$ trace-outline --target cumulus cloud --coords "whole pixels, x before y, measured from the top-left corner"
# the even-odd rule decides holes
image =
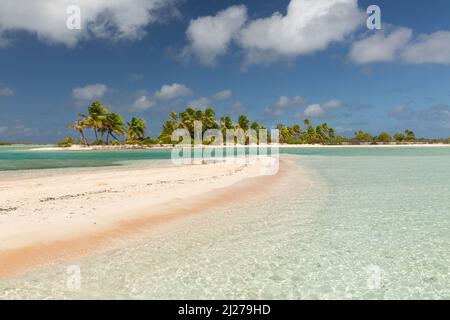
[[[358,41],[353,44],[348,57],[354,62],[359,64],[363,64],[398,61],[407,64],[450,64],[450,32],[444,31],[440,31],[429,34],[423,34],[415,38],[411,29],[400,27],[396,27],[386,31],[379,31],[375,34]]]
[[[132,108],[135,111],[144,111],[149,109],[155,105],[155,101],[154,101],[150,98],[144,95],[143,95],[134,101]]]
[[[324,103],[324,105],[323,105],[325,109],[334,109],[339,108],[343,105],[342,101],[336,99],[332,99]]]
[[[218,92],[212,95],[211,98],[214,101],[226,100],[231,98],[232,96],[232,91],[230,90],[225,90]]]
[[[192,90],[190,89],[186,86],[181,84],[175,83],[174,84],[168,85],[163,85],[160,90],[155,93],[154,96],[156,99],[163,100],[173,100],[182,97],[184,97],[192,95]]]
[[[78,87],[73,89],[72,92],[72,96],[75,100],[82,101],[91,101],[102,98],[105,94],[108,89],[108,87],[104,84],[94,84],[92,85],[87,85],[83,87]]]
[[[276,12],[270,17],[247,21],[247,11],[245,6],[233,6],[220,12],[215,16],[201,17],[192,21],[187,31],[189,43],[188,51],[193,52],[205,65],[214,65],[219,57],[225,54],[233,41],[244,50],[246,64],[264,63],[283,58],[292,58],[302,55],[310,54],[327,48],[331,43],[341,41],[360,26],[364,20],[364,13],[358,9],[357,0],[291,0],[288,6],[286,15]]]
[[[251,22],[240,32],[240,44],[247,52],[246,62],[250,64],[264,62],[283,57],[291,58],[301,55],[310,54],[327,48],[331,43],[341,41],[360,26],[364,19],[364,15],[358,8],[357,0],[291,0],[285,16],[278,12],[268,18],[258,19]]]
[[[211,106],[212,102],[227,100],[231,99],[232,95],[232,91],[230,90],[225,90],[215,93],[208,97],[202,97],[198,99],[191,101],[189,105],[196,108],[205,108]]]
[[[154,107],[159,103],[169,102],[185,97],[192,95],[193,91],[188,87],[182,84],[175,83],[168,85],[169,84],[164,85],[157,91],[153,94],[141,93],[138,97],[134,102],[132,106],[132,111],[144,111]]]
[[[304,112],[304,116],[309,117],[317,118],[321,118],[329,115],[329,111],[335,109],[340,108],[344,105],[341,101],[336,99],[332,99],[322,104],[312,104],[305,108]]]
[[[266,114],[270,115],[271,116],[276,116],[278,117],[284,115],[287,110],[296,107],[300,106],[308,102],[307,101],[307,100],[300,96],[295,96],[291,99],[284,95],[279,97],[278,101],[274,104],[270,106],[265,109]]]
[[[8,87],[2,86],[2,84],[0,84],[0,97],[3,96],[7,97],[8,96],[13,96],[15,95],[15,91],[12,89]]]
[[[450,64],[450,32],[446,31],[439,31],[431,34],[419,36],[415,41],[407,46],[404,51],[402,57],[403,62],[407,63],[416,64],[432,63],[439,64]]]
[[[9,36],[16,31],[24,31],[35,35],[40,39],[52,43],[60,43],[70,46],[74,46],[81,40],[86,40],[92,38],[100,38],[118,40],[124,39],[135,40],[142,38],[145,34],[145,28],[149,25],[158,21],[165,12],[173,7],[174,0],[117,0],[113,1],[107,0],[42,0],[38,1],[20,0],[1,0],[0,5],[0,46],[6,46],[10,41]],[[69,30],[66,26],[66,21],[69,16],[66,12],[68,5],[77,5],[81,8],[82,30]]]
[[[232,6],[225,10],[221,11],[214,16],[201,17],[191,21],[186,33],[190,44],[184,51],[184,55],[192,53],[204,64],[214,66],[218,57],[226,53],[231,42],[237,35],[247,18],[247,11],[245,6],[241,5],[239,6]]]
[[[325,115],[325,111],[320,104],[315,104],[308,106],[304,111],[304,115],[308,117],[314,117],[319,118],[317,117],[322,117]]]
[[[352,46],[349,56],[351,60],[359,64],[365,64],[375,62],[384,62],[393,61],[397,59],[402,51],[405,47],[412,37],[412,30],[405,28],[399,28],[388,34],[383,31],[378,32],[366,38],[356,42]]]

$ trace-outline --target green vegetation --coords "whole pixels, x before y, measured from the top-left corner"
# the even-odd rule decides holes
[[[120,144],[118,143],[133,144],[145,144],[147,143],[154,144],[153,140],[145,137],[146,124],[144,119],[136,118],[132,118],[130,122],[126,123],[122,116],[121,116],[116,113],[110,113],[107,107],[99,102],[93,102],[88,108],[88,114],[79,114],[74,124],[69,126],[69,128],[76,131],[79,135],[79,143],[90,146],[90,144],[99,145]],[[92,130],[95,137],[95,141],[91,143],[88,140],[86,133],[88,129]],[[65,146],[70,146],[74,141],[68,139],[71,137],[59,142],[58,145]]]
[[[62,140],[57,143],[57,146],[60,147],[68,147],[72,146],[73,142],[73,138],[71,137],[67,137],[67,138]]]
[[[252,121],[245,115],[237,116],[237,123],[229,116],[220,117],[218,121],[214,108],[208,108],[204,110],[196,110],[190,106],[180,113],[172,112],[164,123],[159,137],[155,139],[146,136],[146,123],[144,119],[134,117],[127,123],[122,116],[115,113],[110,113],[107,107],[99,102],[94,102],[88,108],[88,114],[79,114],[74,124],[68,127],[78,133],[79,137],[77,143],[86,145],[133,144],[149,145],[162,144],[173,144],[171,138],[174,131],[178,129],[186,129],[193,138],[195,121],[201,122],[203,133],[209,129],[220,129],[225,136],[226,130],[241,129],[245,131],[252,129],[259,133],[260,129],[268,128],[256,121]],[[287,144],[322,144],[326,145],[353,144],[380,144],[411,143],[415,142],[424,143],[435,143],[439,142],[450,143],[450,138],[441,140],[423,139],[418,139],[412,130],[407,129],[402,133],[392,135],[387,132],[383,132],[376,136],[364,131],[356,131],[353,138],[348,138],[336,135],[336,131],[326,123],[315,125],[308,119],[304,119],[303,125],[295,124],[290,127],[280,123],[276,127],[280,133],[280,143]],[[59,142],[59,146],[69,146],[75,142],[70,137]],[[89,142],[87,135],[88,130],[92,132],[95,140]]]

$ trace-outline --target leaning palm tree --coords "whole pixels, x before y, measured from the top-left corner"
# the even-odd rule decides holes
[[[84,129],[85,129],[88,127],[84,121],[83,122],[82,117],[81,115],[77,117],[75,124],[69,126],[69,128],[75,130],[79,133],[80,137],[80,141],[81,139],[83,141],[85,145],[89,146],[88,140],[87,139],[84,133]]]
[[[219,126],[216,121],[216,115],[215,111],[211,108],[207,108],[204,113],[202,121],[203,127],[205,131],[209,129],[217,129],[220,127]]]
[[[89,115],[81,115],[85,118],[84,121],[89,128],[90,126],[93,130],[96,138],[96,142],[98,145],[99,140],[98,138],[98,134],[105,125],[106,124],[105,120],[107,115],[109,112],[107,108],[102,104],[99,102],[94,102],[89,106],[88,111]]]
[[[104,126],[102,129],[103,132],[107,134],[107,144],[109,144],[109,137],[111,136],[113,139],[118,140],[117,136],[115,135],[121,135],[125,134],[125,128],[124,130],[125,121],[121,116],[115,113],[110,113],[106,115],[105,120]]]
[[[239,128],[244,129],[242,130],[246,131],[248,130],[250,126],[250,122],[247,117],[248,116],[242,115],[241,114],[238,118],[238,124]]]
[[[194,132],[194,122],[197,120],[198,114],[196,116],[196,112],[193,108],[189,107],[185,110],[185,111],[181,113],[179,119],[180,123],[180,127],[185,129],[189,131],[192,136]]]
[[[132,121],[127,124],[127,129],[126,133],[129,138],[133,140],[139,139],[143,139],[145,134],[146,126],[145,120],[140,118],[134,118],[134,117],[130,120]]]

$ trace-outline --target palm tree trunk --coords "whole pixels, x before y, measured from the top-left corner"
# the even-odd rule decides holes
[[[95,126],[93,129],[95,134],[96,142],[97,145],[99,141],[98,140],[98,136],[97,129]]]
[[[86,146],[90,146],[89,145],[88,141],[85,135],[84,134],[83,130],[80,130],[80,134],[82,139]]]
[[[118,140],[118,139],[112,132],[110,133],[112,137],[116,140]]]

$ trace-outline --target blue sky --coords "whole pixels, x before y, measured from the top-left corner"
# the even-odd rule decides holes
[[[23,1],[3,0],[0,6],[0,140],[29,141],[42,143],[53,142],[71,133],[65,128],[94,100],[99,100],[128,119],[134,116],[145,117],[151,135],[156,136],[169,111],[179,111],[189,105],[196,107],[214,106],[219,113],[234,116],[243,113],[268,125],[302,123],[305,117],[317,122],[327,122],[345,136],[363,128],[375,134],[382,131],[397,132],[407,128],[415,130],[418,136],[450,137],[450,3],[445,0],[417,1],[296,0],[270,1],[227,1],[194,0],[178,1],[142,0],[136,1],[120,0],[115,8],[105,0],[95,1],[96,5],[87,5],[87,0],[71,1],[42,0],[40,5]],[[67,17],[65,10],[68,3],[78,4],[82,14],[82,30],[68,30],[65,25]],[[376,3],[381,9],[383,30],[369,30],[366,26],[366,7]]]

